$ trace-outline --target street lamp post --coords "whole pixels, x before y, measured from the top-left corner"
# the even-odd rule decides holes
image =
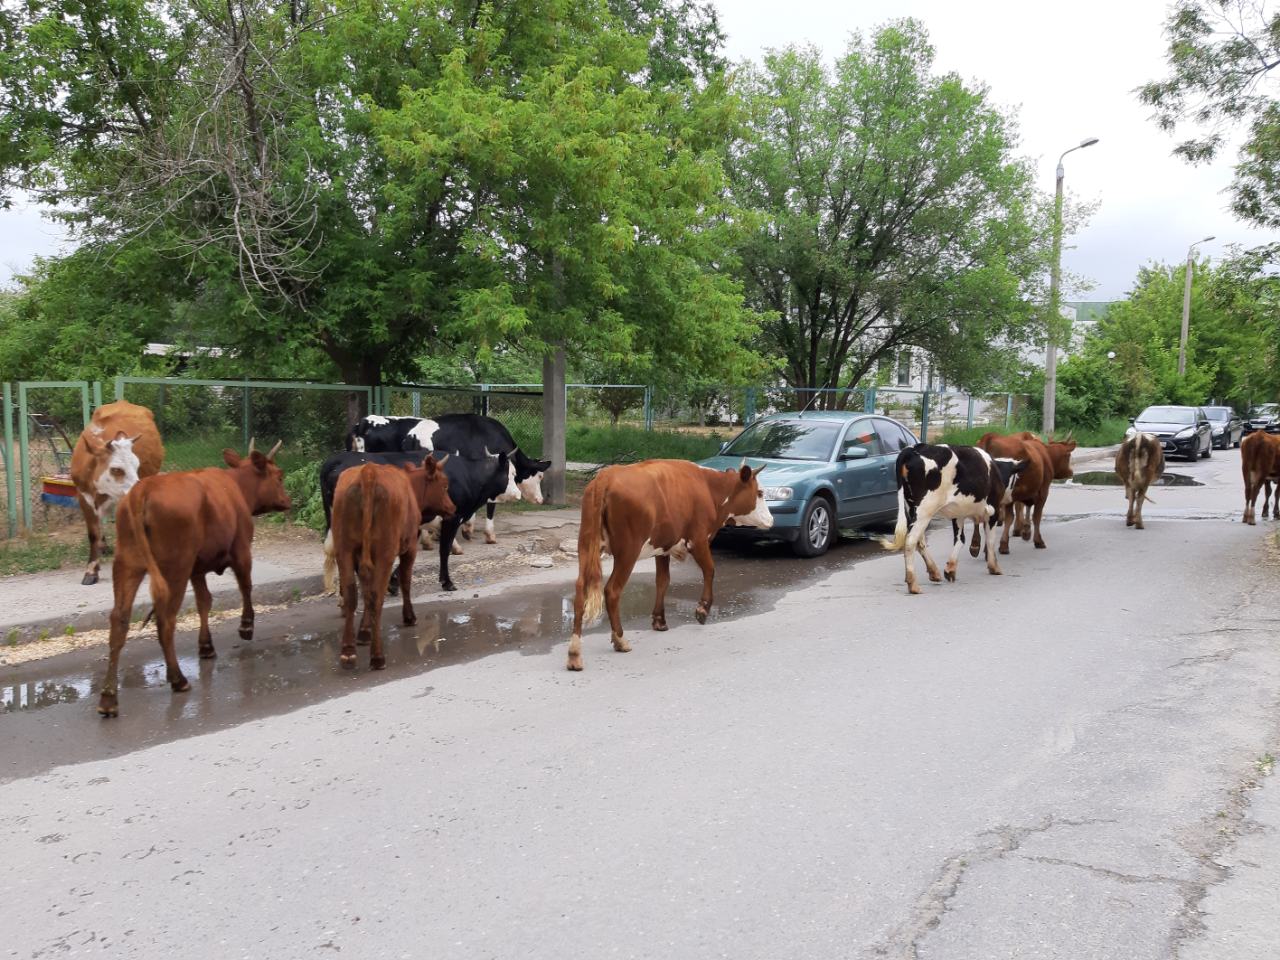
[[[1044,394],[1043,403],[1043,428],[1046,435],[1052,434],[1055,426],[1057,348],[1055,337],[1055,327],[1060,319],[1059,294],[1060,262],[1062,234],[1063,183],[1064,173],[1063,160],[1068,153],[1094,145],[1099,142],[1097,137],[1086,139],[1061,154],[1056,169],[1056,179],[1049,303],[1049,316],[1047,326]]]
[[[1197,245],[1216,239],[1213,235],[1191,244],[1188,250],[1185,273],[1184,294],[1178,364],[1178,373],[1179,377],[1185,376],[1186,347],[1188,341],[1190,305],[1194,264],[1194,250]]]

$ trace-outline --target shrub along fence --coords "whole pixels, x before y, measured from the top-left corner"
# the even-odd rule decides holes
[[[283,440],[278,459],[286,473],[303,469],[344,446],[349,423],[364,410],[388,416],[435,416],[458,411],[494,416],[508,428],[517,444],[532,457],[542,454],[542,390],[539,384],[479,384],[462,386],[402,384],[375,387],[307,382],[120,377],[107,384],[109,396],[145,405],[154,412],[166,449],[166,471],[221,465],[224,447],[244,451],[252,437],[264,448]],[[897,419],[925,440],[962,426],[989,426],[998,430],[1018,420],[1024,399],[1014,394],[974,395],[889,388],[807,390],[776,386],[697,385],[664,387],[629,384],[569,384],[566,389],[568,461],[591,463],[629,462],[650,457],[698,458],[711,455],[747,423],[770,413],[800,410],[852,410],[878,413]],[[5,488],[0,526],[7,534],[80,522],[74,492],[63,478],[69,472],[71,451],[93,408],[102,403],[104,391],[99,381],[5,383],[3,390],[4,448],[0,463]]]

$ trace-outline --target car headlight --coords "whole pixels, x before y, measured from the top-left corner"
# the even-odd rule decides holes
[[[1175,439],[1181,439],[1191,437],[1195,431],[1193,427],[1188,427],[1179,432],[1175,435]]]
[[[1220,427],[1213,430],[1213,436],[1221,436],[1225,432],[1225,428]]]
[[[1131,425],[1126,431],[1124,435],[1126,439],[1130,438],[1136,435],[1138,432],[1137,428]]]
[[[774,486],[762,488],[766,500],[773,501],[783,501],[793,499],[793,488],[789,486]]]

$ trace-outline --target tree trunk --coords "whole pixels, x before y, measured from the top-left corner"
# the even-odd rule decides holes
[[[551,467],[543,477],[543,490],[546,501],[556,505],[564,505],[566,501],[565,467],[566,463],[566,422],[567,418],[565,384],[566,378],[566,361],[564,348],[556,348],[543,356],[542,398],[543,432],[542,459],[551,461]]]

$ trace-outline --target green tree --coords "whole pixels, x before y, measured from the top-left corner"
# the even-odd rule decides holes
[[[741,252],[748,302],[772,318],[765,325],[763,350],[782,358],[785,380],[796,387],[855,386],[875,370],[880,359],[911,345],[929,350],[947,381],[978,387],[1008,361],[999,344],[1011,346],[1043,329],[1036,303],[1046,264],[1047,206],[1033,191],[1030,167],[1014,155],[1016,132],[1012,120],[989,102],[986,90],[933,71],[934,52],[921,25],[908,19],[882,27],[869,38],[853,36],[845,53],[828,69],[817,49],[789,49],[766,56],[763,67],[745,67],[741,82],[751,129],[731,158],[732,197],[741,206],[757,213],[758,223]]]
[[[1166,21],[1168,78],[1145,84],[1137,91],[1142,102],[1155,108],[1155,121],[1170,132],[1187,123],[1197,128],[1197,133],[1177,145],[1174,153],[1193,163],[1209,161],[1220,153],[1231,130],[1243,124],[1247,130],[1232,184],[1232,209],[1240,218],[1266,227],[1280,226],[1280,106],[1266,80],[1280,62],[1280,12],[1252,0],[1177,0]]]

